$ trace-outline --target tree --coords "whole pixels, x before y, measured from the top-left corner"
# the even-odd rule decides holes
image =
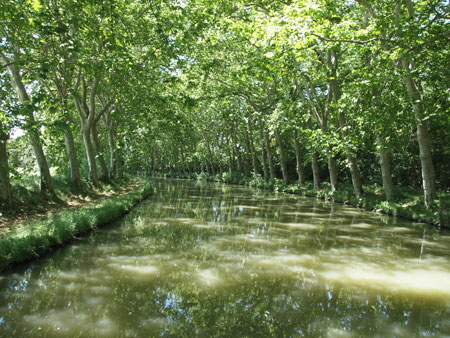
[[[27,6],[21,7],[18,12],[16,8],[9,6],[3,9],[3,23],[0,27],[2,42],[0,52],[0,62],[7,71],[13,88],[18,98],[22,105],[21,113],[25,116],[26,123],[24,127],[26,130],[33,148],[34,155],[39,168],[41,181],[40,188],[42,193],[48,193],[55,196],[55,192],[48,164],[42,146],[39,130],[39,126],[34,116],[35,104],[28,94],[21,72],[20,64],[25,63],[23,52],[28,50],[29,46],[30,32],[25,30],[26,25],[25,22],[27,18],[25,13],[31,9]],[[24,39],[21,35],[25,35]]]

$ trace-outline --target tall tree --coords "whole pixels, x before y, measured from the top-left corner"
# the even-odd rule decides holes
[[[49,193],[55,197],[55,192],[47,160],[42,147],[42,143],[39,131],[39,127],[34,115],[34,111],[35,107],[25,87],[19,66],[21,61],[20,57],[21,49],[10,35],[8,29],[5,27],[1,27],[4,39],[8,40],[9,47],[10,47],[8,51],[0,51],[0,60],[2,64],[7,70],[13,87],[19,99],[23,106],[23,113],[26,119],[25,127],[30,140],[40,173],[40,188],[42,193]]]

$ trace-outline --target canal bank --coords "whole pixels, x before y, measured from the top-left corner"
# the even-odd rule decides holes
[[[88,205],[82,205],[76,208],[63,210],[55,213],[49,213],[46,217],[42,217],[29,220],[17,225],[10,231],[0,235],[0,271],[12,264],[16,264],[38,258],[54,248],[72,240],[77,236],[81,235],[95,228],[109,223],[117,219],[127,213],[135,205],[151,194],[153,188],[151,182],[144,183],[142,181],[140,186],[136,186],[131,190],[108,198],[104,198]]]
[[[353,187],[349,184],[340,183],[338,190],[333,192],[328,182],[322,182],[319,188],[315,189],[310,181],[301,187],[298,183],[284,184],[281,179],[273,179],[266,181],[259,174],[253,177],[249,177],[237,174],[226,173],[214,175],[203,172],[198,174],[194,173],[190,174],[172,173],[154,174],[156,176],[178,178],[243,185],[264,189],[283,192],[330,201],[375,212],[405,219],[429,224],[438,227],[442,227],[450,229],[450,194],[447,192],[439,192],[438,197],[431,206],[427,207],[424,204],[424,199],[422,191],[416,189],[397,187],[393,198],[389,201],[386,200],[382,187],[378,185],[364,185],[364,193],[361,198],[355,197]]]

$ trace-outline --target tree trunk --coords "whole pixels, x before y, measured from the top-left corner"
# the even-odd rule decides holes
[[[347,157],[347,161],[349,166],[353,186],[355,195],[357,198],[361,198],[363,191],[361,178],[359,168],[358,168],[356,156],[354,154],[352,149],[346,145],[345,148]],[[341,112],[339,112],[338,117],[339,125],[341,129],[341,133],[345,143],[348,144],[345,141],[347,137],[347,133],[345,131],[347,124],[345,120],[345,115]]]
[[[113,179],[117,178],[118,173],[117,172],[117,153],[115,143],[115,138],[114,131],[110,130],[108,132],[108,137],[109,157],[109,175],[111,179]]]
[[[331,191],[334,192],[337,190],[338,182],[336,159],[330,154],[332,150],[329,150],[327,156],[328,164],[328,168],[330,179]]]
[[[230,148],[229,139],[227,135],[226,140],[226,147],[228,162],[228,173],[231,175],[233,172],[234,171],[233,160],[232,152]]]
[[[41,141],[39,133],[35,127],[29,127],[28,134],[38,166],[40,173],[40,191],[44,193],[49,193],[56,196],[50,172],[46,158],[44,152],[42,148]]]
[[[434,166],[433,165],[431,151],[431,142],[429,134],[426,120],[420,119],[417,125],[417,138],[419,146],[421,166],[422,170],[422,177],[424,193],[426,207],[427,206],[431,205],[437,197]]]
[[[56,87],[58,94],[58,96],[62,110],[62,116],[61,120],[64,124],[64,141],[69,164],[69,176],[68,183],[72,193],[79,194],[83,191],[80,171],[79,168],[79,163],[74,141],[73,133],[71,127],[73,123],[71,116],[69,113],[68,100],[68,89],[65,80],[71,77],[68,73],[63,76],[54,78],[53,81]],[[46,85],[49,94],[53,96],[52,90]]]
[[[91,134],[90,129],[87,129],[83,128],[82,133],[88,164],[90,180],[95,188],[101,188],[98,177],[97,167],[96,167],[94,150],[92,145],[91,138]]]
[[[267,182],[269,179],[270,175],[269,168],[267,164],[267,156],[264,138],[264,134],[262,130],[260,130],[260,136],[262,144],[261,143],[262,153],[262,160],[264,176],[264,180]]]
[[[405,55],[401,60],[401,64],[405,72],[404,80],[409,94],[411,96],[411,100],[417,122],[417,126],[416,130],[419,147],[419,155],[421,164],[423,185],[425,202],[425,206],[430,206],[437,197],[434,165],[432,160],[431,139],[429,134],[428,125],[425,114],[424,100],[422,87],[419,80],[414,80],[411,73],[416,69],[414,62],[408,60]],[[413,18],[415,14],[414,3],[410,0],[405,0],[406,9],[410,18]]]
[[[85,148],[86,155],[88,162],[90,180],[95,188],[101,189],[100,183],[99,183],[97,167],[95,161],[95,150],[91,138],[93,133],[92,129],[95,123],[96,117],[96,97],[99,84],[100,81],[98,77],[93,77],[90,92],[88,99],[86,81],[80,74],[77,80],[76,89],[73,98],[79,117],[82,131],[81,131]],[[77,92],[81,81],[82,85],[82,94],[80,98]]]
[[[79,169],[79,164],[75,147],[74,142],[73,134],[69,126],[64,127],[64,137],[66,149],[68,155],[70,172],[69,173],[69,183],[72,192],[78,194],[83,191],[80,172]]]
[[[345,115],[342,111],[338,111],[338,120],[339,126],[341,130],[341,134],[345,144],[346,144],[345,148],[353,185],[355,194],[357,198],[361,198],[363,192],[362,183],[359,170],[357,163],[356,157],[352,149],[347,146],[346,140],[348,137],[346,130],[347,125]],[[339,62],[338,61],[339,56],[336,50],[328,50],[328,64],[330,72],[330,76],[329,89],[332,94],[333,101],[337,105],[341,97],[341,89],[338,81],[337,72]]]
[[[101,171],[100,180],[105,183],[110,183],[108,167],[107,168],[106,162],[103,155],[103,151],[98,135],[97,127],[95,123],[94,123],[91,129],[92,137],[92,143],[95,156],[97,159],[100,166]]]
[[[270,145],[270,140],[269,135],[267,131],[264,131],[264,138],[266,151],[267,159],[269,164],[270,176],[272,179],[276,178],[275,166],[274,166],[272,153]]]
[[[416,68],[412,61],[403,56],[400,60],[404,73],[403,79],[410,97],[416,120],[416,134],[420,152],[419,156],[421,164],[422,181],[424,193],[425,205],[429,206],[437,197],[434,166],[432,159],[431,144],[426,117],[424,103],[423,92],[420,81],[413,79],[412,75]],[[374,20],[377,20],[377,16],[373,7],[367,2],[363,0],[356,0],[367,10]],[[405,0],[404,3],[409,16],[413,18],[415,14],[414,3],[410,0]],[[400,17],[401,15],[401,6],[403,2],[398,2],[396,9],[398,21],[397,25],[401,25]],[[388,35],[382,31],[380,35],[384,38]],[[384,45],[385,50],[389,50],[388,46]],[[397,67],[395,63],[392,64]]]
[[[250,176],[251,172],[251,162],[248,157],[249,156],[244,156],[245,160],[245,176],[248,177]]]
[[[384,189],[386,196],[386,200],[389,201],[392,199],[394,190],[393,186],[391,170],[390,157],[388,152],[385,147],[383,142],[380,136],[377,136],[377,141],[379,149],[379,162],[381,169],[382,177],[382,181]]]
[[[252,126],[250,122],[250,120],[248,120],[247,123],[247,127],[249,143],[249,147],[251,154],[253,170],[254,175],[255,174],[259,174],[259,170],[257,157],[254,145],[253,138],[253,131]]]
[[[313,152],[311,156],[311,163],[313,175],[313,186],[314,190],[318,190],[320,186],[320,171],[319,160],[319,156],[317,152],[313,150]],[[310,118],[309,120],[308,118],[306,127],[310,130],[312,130],[312,124]]]
[[[436,177],[432,159],[431,144],[431,139],[429,133],[427,120],[424,118],[425,114],[425,109],[423,105],[423,100],[420,83],[414,80],[410,74],[408,74],[411,69],[415,69],[411,63],[404,59],[402,61],[402,65],[407,75],[405,75],[404,79],[408,92],[410,96],[417,123],[416,130],[417,139],[419,147],[419,156],[421,164],[422,179],[425,201],[425,205],[429,207],[437,197],[435,177]]]
[[[284,184],[287,185],[289,181],[288,170],[287,172],[286,156],[283,142],[281,138],[280,132],[278,128],[276,128],[275,131],[276,138],[279,148],[280,158],[280,162],[282,173]]]
[[[256,167],[255,166],[254,155],[253,155],[250,143],[250,138],[248,134],[249,133],[246,133],[245,138],[247,152],[246,161],[247,165],[245,166],[249,169],[246,170],[246,175],[249,176],[252,174],[256,173],[255,172]],[[248,155],[250,155],[250,158],[251,164],[249,165]]]
[[[123,169],[122,171],[123,163],[123,159],[120,153],[121,152],[116,152],[116,167],[117,177],[119,180],[123,178]]]
[[[114,125],[111,118],[111,110],[107,110],[105,114],[105,119],[108,132],[107,134],[108,138],[109,156],[109,176],[112,180],[113,179],[117,178],[118,173],[117,172],[117,159],[115,139],[115,130]]]
[[[294,130],[294,143],[296,159],[296,167],[298,178],[300,188],[301,187],[305,186],[305,179],[303,163],[303,155],[302,148],[299,142],[298,138],[298,134],[297,130]]]
[[[10,180],[9,175],[9,166],[7,149],[7,145],[8,135],[3,131],[3,127],[0,120],[0,202],[5,204],[7,208],[12,206],[12,197]]]
[[[360,199],[363,193],[362,182],[359,169],[357,164],[357,160],[355,156],[349,155],[347,158],[349,164],[353,187],[354,187],[354,190],[355,196]]]
[[[235,133],[233,131],[232,136],[233,146],[233,150],[237,159],[238,168],[238,172],[241,174],[245,173],[244,172],[244,169],[241,156],[240,150],[238,145],[237,142]]]
[[[208,152],[208,156],[207,163],[208,161],[211,169],[211,174],[214,175],[216,174],[216,169],[214,165],[214,159],[213,155],[209,141],[210,140],[205,140]]]
[[[318,153],[314,151],[312,155],[312,163],[311,161],[313,176],[313,184],[314,190],[318,190],[320,185],[320,173],[319,158]]]
[[[40,191],[43,193],[49,193],[53,196],[56,196],[48,164],[43,150],[38,128],[37,127],[31,105],[31,101],[26,90],[18,67],[16,62],[12,62],[1,52],[0,57],[2,62],[6,67],[13,87],[17,94],[21,103],[28,107],[26,110],[26,128],[40,173]]]
[[[394,192],[394,187],[392,179],[390,153],[382,137],[381,131],[379,131],[376,136],[376,140],[378,151],[382,182],[386,197],[387,202],[388,201],[392,200]],[[381,91],[374,86],[373,86],[371,91],[372,97],[372,104],[376,107],[381,107],[381,101],[380,97]]]

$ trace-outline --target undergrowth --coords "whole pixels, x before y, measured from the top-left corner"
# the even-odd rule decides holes
[[[50,214],[44,219],[33,220],[25,222],[15,229],[0,236],[0,271],[10,264],[26,261],[40,256],[53,247],[58,246],[72,239],[76,236],[86,232],[96,227],[112,222],[130,210],[133,206],[144,198],[150,195],[153,190],[152,184],[148,182],[137,189],[130,192],[103,199],[87,207],[83,206],[72,209],[68,209],[54,214]]]
[[[12,207],[0,204],[0,217],[7,219],[13,219],[22,215],[30,215],[44,213],[53,208],[63,207],[67,201],[77,198],[95,197],[109,191],[113,191],[117,189],[117,184],[111,184],[101,183],[101,189],[97,190],[86,181],[82,181],[82,192],[75,194],[71,191],[66,177],[56,175],[51,178],[55,189],[55,196],[51,196],[40,192],[40,178],[36,175],[29,175],[12,181],[11,188],[13,199]],[[119,186],[127,184],[127,178],[118,183]]]

